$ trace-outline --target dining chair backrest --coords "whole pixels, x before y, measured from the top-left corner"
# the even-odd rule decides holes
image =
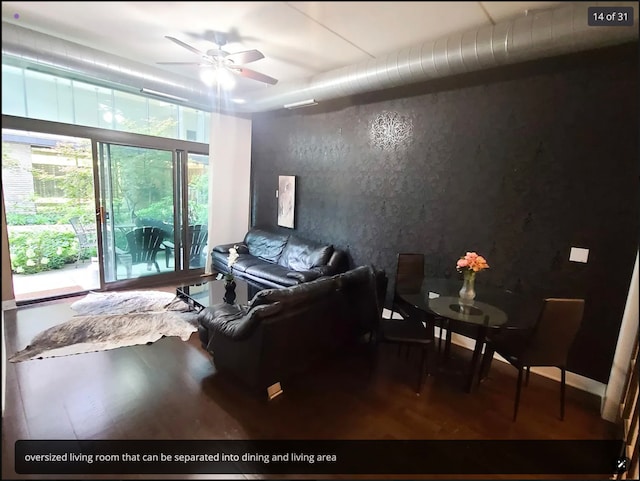
[[[522,355],[522,361],[527,365],[566,366],[567,358],[572,345],[582,322],[584,310],[584,299],[546,298],[540,316],[525,350]]]
[[[416,293],[420,291],[424,276],[424,254],[418,253],[399,253],[397,257],[397,261],[395,285],[395,289],[396,293]]]

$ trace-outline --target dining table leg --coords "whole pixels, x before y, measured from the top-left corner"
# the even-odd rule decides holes
[[[478,369],[478,366],[488,329],[487,325],[479,325],[475,342],[475,345],[467,377],[467,383],[466,390],[469,394],[472,391],[474,383],[476,373]]]

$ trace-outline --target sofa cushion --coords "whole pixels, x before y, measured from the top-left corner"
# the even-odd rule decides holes
[[[246,235],[244,241],[249,250],[249,254],[272,263],[277,263],[286,245],[289,236],[274,233],[258,229],[251,229]]]
[[[271,264],[249,254],[240,254],[233,266],[233,272],[246,272],[249,267],[260,265],[271,265]]]
[[[244,272],[251,276],[273,282],[279,285],[288,286],[296,285],[299,282],[295,279],[288,277],[287,274],[290,270],[282,266],[264,261],[259,261],[258,263],[248,266]]]
[[[296,271],[305,271],[317,266],[325,265],[328,261],[334,249],[332,245],[325,245],[307,240],[303,240],[291,235],[283,251],[278,263],[283,266]]]

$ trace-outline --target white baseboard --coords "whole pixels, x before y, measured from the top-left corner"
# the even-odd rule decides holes
[[[607,385],[589,378],[567,371],[566,376],[566,383],[570,386],[599,396],[603,401]],[[540,367],[531,369],[532,372],[556,381],[560,383],[561,377],[561,373],[559,369],[551,367]],[[470,338],[453,333],[452,336],[452,344],[471,350],[475,348],[475,340]],[[383,318],[389,319],[391,315],[391,311],[385,308],[382,315]],[[503,358],[495,353],[494,359],[505,363],[509,363]],[[437,338],[441,337],[440,329],[436,327],[435,332]],[[393,319],[403,319],[399,314],[393,313]]]
[[[12,300],[8,300],[2,301],[2,309],[3,311],[7,310],[16,309],[17,307],[15,299],[10,299]]]

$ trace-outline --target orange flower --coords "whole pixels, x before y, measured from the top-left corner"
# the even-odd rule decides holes
[[[474,273],[489,268],[489,266],[486,260],[483,256],[479,255],[475,252],[466,252],[465,256],[460,257],[456,264],[456,268],[460,273],[466,270],[474,272]]]

